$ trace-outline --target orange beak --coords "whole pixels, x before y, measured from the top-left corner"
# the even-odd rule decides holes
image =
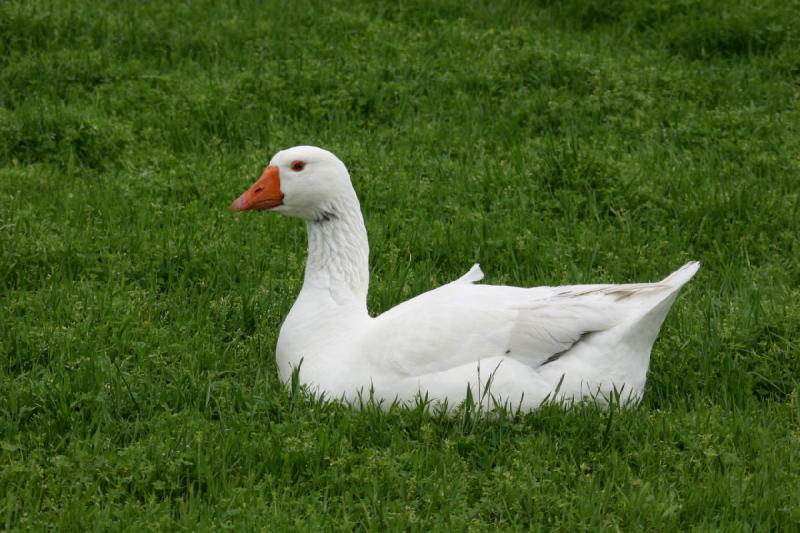
[[[280,185],[280,175],[279,168],[274,166],[267,166],[261,177],[246,191],[230,205],[229,210],[235,212],[254,209],[261,210],[273,208],[283,204],[284,195],[281,190]]]

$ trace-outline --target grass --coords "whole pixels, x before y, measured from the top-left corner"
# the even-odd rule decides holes
[[[731,1],[401,2],[83,2],[5,1],[0,6],[0,524],[7,529],[461,530],[524,529],[793,530],[800,524],[800,114],[798,107],[800,4],[796,1]],[[681,294],[656,344],[642,405],[628,410],[549,406],[530,414],[502,412],[486,417],[464,409],[451,418],[420,406],[354,409],[284,388],[277,379],[273,352],[278,328],[301,284],[306,239],[301,223],[269,215],[231,217],[225,208],[258,174],[275,150],[302,143],[326,146],[347,162],[364,207],[372,249],[372,313],[459,276],[480,260],[489,282],[522,285],[657,280],[691,258],[703,261],[703,269]]]

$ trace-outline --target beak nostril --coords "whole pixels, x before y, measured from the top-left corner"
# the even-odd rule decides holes
[[[258,187],[254,189],[254,193],[258,193],[262,191],[263,191],[263,187],[259,187],[261,186]]]

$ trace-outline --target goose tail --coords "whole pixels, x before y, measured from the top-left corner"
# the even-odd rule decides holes
[[[699,268],[699,262],[690,262],[668,276],[660,282],[641,287],[641,308],[616,326],[604,331],[593,333],[570,350],[571,358],[563,357],[561,365],[553,365],[552,369],[545,367],[548,372],[565,373],[564,390],[580,390],[591,395],[597,392],[608,394],[614,389],[624,390],[627,397],[632,400],[640,398],[644,388],[652,348],[661,327],[681,288],[695,275]],[[568,366],[576,366],[579,362],[581,367],[573,374],[579,376],[593,375],[594,379],[580,379],[573,384]]]
[[[686,283],[696,274],[700,267],[700,261],[692,261],[687,263],[664,279],[660,284],[672,286],[677,290]]]
[[[624,358],[629,366],[626,381],[632,382],[635,395],[639,397],[645,383],[647,370],[649,366],[651,350],[661,327],[680,290],[699,270],[700,263],[695,260],[686,264],[668,276],[657,285],[668,286],[669,290],[663,292],[659,301],[640,316],[621,326],[620,331],[621,337],[619,346],[621,355],[627,353]]]
[[[650,351],[661,326],[676,298],[680,289],[695,275],[700,266],[700,262],[694,261],[686,264],[662,280],[657,286],[668,287],[667,291],[661,291],[661,295],[655,301],[651,300],[651,305],[645,312],[622,325],[623,341],[636,352],[645,355],[646,365],[649,361]]]

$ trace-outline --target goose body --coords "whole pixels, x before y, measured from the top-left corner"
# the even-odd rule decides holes
[[[395,401],[411,402],[419,395],[455,406],[466,398],[469,390],[475,399],[493,400],[533,410],[547,397],[572,400],[590,397],[602,400],[615,390],[628,399],[639,399],[644,387],[652,347],[662,323],[680,288],[697,272],[699,264],[692,261],[658,283],[521,288],[478,284],[484,276],[477,264],[458,279],[402,303],[375,318],[368,315],[366,304],[369,277],[367,236],[357,198],[344,164],[329,151],[302,145],[276,153],[260,179],[231,205],[231,211],[269,210],[306,219],[309,248],[303,286],[279,333],[276,355],[280,379],[288,383],[294,368],[299,368],[299,380],[328,397],[354,399],[370,391],[388,405]]]

